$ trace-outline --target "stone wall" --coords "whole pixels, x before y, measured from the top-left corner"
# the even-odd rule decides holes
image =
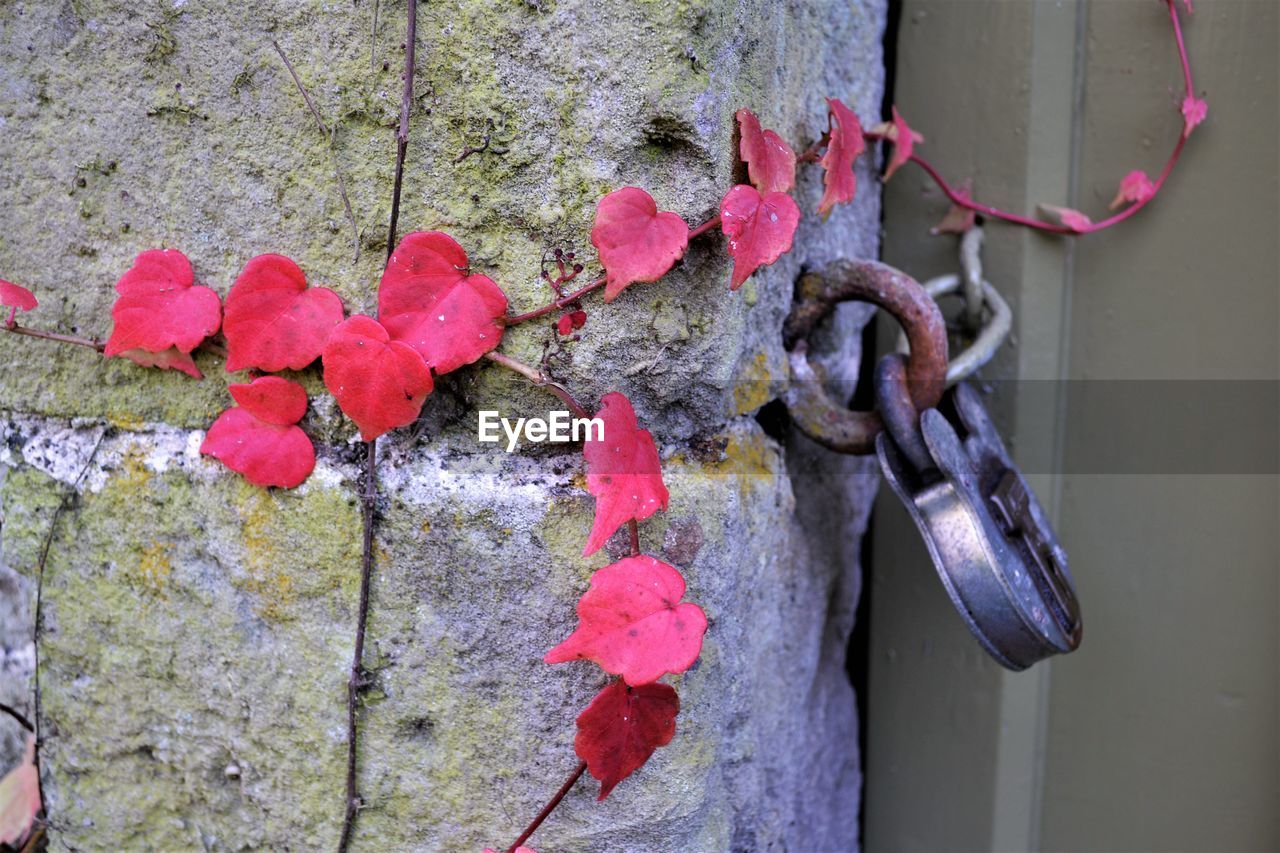
[[[203,382],[62,345],[0,334],[0,700],[28,707],[33,574],[56,507],[86,473],[54,530],[46,574],[41,666],[44,775],[54,849],[321,848],[334,845],[341,819],[347,679],[359,572],[358,442],[312,368],[295,376],[315,395],[305,423],[321,456],[311,480],[293,492],[259,490],[197,453],[204,429],[230,401],[220,362],[202,355]],[[660,443],[671,510],[640,526],[643,546],[680,566],[712,622],[700,662],[675,682],[683,701],[676,739],[602,804],[581,784],[534,840],[540,850],[846,850],[855,845],[859,783],[855,703],[843,666],[858,590],[858,540],[876,481],[866,462],[823,454],[796,437],[768,435],[754,417],[787,378],[779,331],[798,270],[832,257],[876,254],[877,182],[863,170],[859,200],[824,223],[808,216],[784,260],[731,295],[721,242],[699,241],[677,271],[592,313],[560,376],[585,401],[623,390]],[[372,2],[67,2],[5,4],[0,28],[0,276],[30,286],[42,301],[30,324],[85,335],[106,335],[114,282],[141,249],[170,246],[188,253],[199,280],[224,294],[249,256],[282,251],[357,311],[373,311],[390,204],[405,13],[403,2]],[[882,0],[423,3],[401,230],[448,230],[523,311],[547,300],[538,262],[547,247],[575,248],[591,263],[587,236],[596,198],[627,182],[650,189],[660,206],[701,222],[734,179],[733,111],[745,105],[798,146],[825,130],[823,95],[839,95],[870,120],[880,109]],[[508,843],[573,767],[573,718],[604,681],[592,665],[543,666],[540,656],[573,628],[575,601],[607,556],[580,557],[592,512],[579,451],[537,447],[510,454],[475,441],[475,410],[544,414],[554,400],[496,367],[472,366],[441,379],[418,424],[381,441],[380,525],[366,660],[377,675],[362,720],[358,849],[468,850]],[[332,156],[270,43],[285,50],[335,132]],[[833,374],[856,370],[858,311],[846,313],[830,346]],[[535,363],[550,337],[549,322],[509,332],[502,351]],[[796,198],[811,213],[821,192],[820,176],[805,170]],[[344,174],[358,228],[348,223],[334,179],[335,160]],[[18,739],[4,724],[0,757],[11,764]],[[489,150],[454,162],[488,133]]]

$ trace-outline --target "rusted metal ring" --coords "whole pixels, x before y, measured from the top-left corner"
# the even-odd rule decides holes
[[[920,426],[919,414],[911,402],[906,375],[906,357],[899,353],[891,353],[882,357],[876,365],[874,380],[876,404],[890,438],[919,473],[937,467],[927,447]]]
[[[888,265],[870,260],[838,260],[817,271],[804,274],[796,285],[796,302],[782,329],[793,378],[784,398],[794,422],[808,436],[834,451],[862,455],[875,453],[874,438],[885,428],[878,412],[853,412],[833,401],[809,363],[807,356],[807,336],[843,301],[867,301],[888,311],[905,330],[910,350],[905,371],[911,404],[917,412],[936,406],[944,390],[947,362],[947,343],[944,321],[936,302],[912,277]]]

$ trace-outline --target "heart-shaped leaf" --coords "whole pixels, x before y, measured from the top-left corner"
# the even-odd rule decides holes
[[[685,672],[698,657],[707,625],[706,616],[697,604],[679,602],[685,592],[685,581],[677,569],[647,554],[625,558],[593,573],[588,591],[581,598],[576,609],[581,623],[569,637],[546,654],[544,662],[551,664],[575,660],[593,660],[607,672],[622,676],[632,687],[654,682],[666,674]]]
[[[855,161],[865,149],[862,126],[856,114],[839,99],[827,98],[831,124],[830,137],[826,151],[820,162],[823,169],[824,193],[818,208],[819,214],[825,218],[837,204],[850,202],[856,194],[856,177],[853,169]]]
[[[379,319],[393,339],[411,346],[437,374],[443,374],[476,360],[499,345],[503,332],[507,300],[499,286],[483,275],[469,275],[467,254],[450,236],[439,232],[416,232],[404,236],[391,257],[383,274],[379,291]]]
[[[603,423],[603,439],[595,439],[591,429],[583,450],[588,470],[588,491],[597,498],[594,522],[583,554],[587,556],[599,549],[622,524],[630,520],[641,521],[668,507],[669,493],[662,480],[659,455],[652,437],[647,430],[639,429],[633,406],[624,395],[613,391],[602,399],[602,408],[596,415]]]
[[[37,307],[38,303],[33,293],[24,287],[4,280],[0,280],[0,306],[9,308],[8,316],[2,321],[7,325],[13,326],[18,311],[27,312]]]
[[[105,355],[127,357],[145,366],[166,366],[181,369],[199,378],[199,373],[188,358],[183,366],[177,366],[178,359],[150,359],[132,352],[138,349],[155,355],[175,347],[178,354],[188,354],[206,338],[218,330],[221,317],[221,303],[216,293],[207,287],[193,285],[194,277],[190,263],[184,254],[176,250],[149,250],[138,255],[133,265],[116,284],[118,296],[112,308],[113,328],[105,348]]]
[[[223,326],[228,348],[227,371],[236,371],[251,368],[272,372],[288,369],[300,370],[319,357],[331,331],[343,320],[343,306],[339,296],[328,288],[308,287],[302,270],[289,258],[276,254],[264,254],[249,260],[226,298]]]
[[[604,800],[618,784],[643,765],[657,748],[671,742],[676,730],[675,721],[680,709],[678,694],[670,685],[655,683],[631,688],[623,680],[615,680],[603,689],[577,718],[578,733],[575,738],[575,752],[588,766],[589,773],[602,784],[598,800]]]
[[[729,251],[734,260],[730,289],[736,290],[760,267],[773,263],[783,254],[791,249],[794,234],[800,218],[799,208],[789,195],[782,193],[772,193],[762,196],[753,186],[737,185],[730,189],[722,201],[720,210],[722,231],[729,238]]]
[[[305,390],[300,384],[274,376],[264,376],[244,384],[231,384],[228,389],[239,405],[264,422],[279,425],[297,424],[305,414],[308,402]]]
[[[323,352],[324,380],[343,412],[357,424],[365,441],[370,441],[386,432],[412,422],[416,419],[427,396],[434,389],[431,372],[421,356],[407,344],[391,340],[387,331],[378,321],[363,315],[354,315],[333,330]]]
[[[230,385],[229,390],[240,407],[225,410],[211,426],[201,447],[201,453],[212,456],[257,486],[292,488],[302,483],[314,468],[315,456],[312,440],[295,424],[305,415],[307,404],[306,392],[299,384],[277,377],[259,377],[251,383]]]
[[[747,164],[750,181],[761,193],[788,192],[795,184],[796,155],[789,145],[773,130],[763,130],[757,117],[748,109],[740,109],[736,114],[740,135],[740,157]]]
[[[314,469],[315,459],[314,447],[308,436],[297,425],[279,425],[260,420],[243,406],[225,410],[210,427],[200,449],[201,453],[216,458],[229,468],[241,474],[251,483],[264,487],[294,488],[302,483]]]
[[[611,301],[632,283],[657,281],[682,257],[687,247],[689,227],[681,217],[671,212],[659,212],[653,198],[645,190],[635,187],[624,187],[605,196],[598,204],[590,238],[606,271],[605,302]]]

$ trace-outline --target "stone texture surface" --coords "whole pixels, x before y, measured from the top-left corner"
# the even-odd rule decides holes
[[[260,491],[197,454],[203,429],[230,400],[219,361],[203,355],[204,382],[99,358],[85,350],[0,334],[0,701],[26,697],[32,577],[55,508],[103,437],[78,494],[57,526],[46,570],[46,633],[41,642],[45,775],[55,849],[331,847],[338,833],[345,730],[344,689],[358,579],[357,445],[312,368],[297,375],[317,395],[304,425],[321,449],[317,474],[295,492]],[[615,389],[628,394],[661,446],[672,494],[670,512],[642,525],[643,546],[678,563],[713,622],[698,666],[674,681],[684,701],[676,739],[603,804],[582,784],[537,836],[540,850],[848,850],[856,844],[858,775],[855,703],[842,666],[856,598],[858,538],[876,481],[865,461],[823,455],[795,437],[770,438],[752,416],[786,381],[779,331],[797,270],[835,256],[876,253],[878,210],[874,179],[864,172],[859,202],[823,223],[807,217],[792,254],[732,296],[720,241],[701,242],[663,283],[635,287],[608,308],[593,302],[585,336],[557,372],[585,400]],[[0,276],[30,285],[43,302],[32,324],[105,336],[114,281],[141,249],[182,247],[202,281],[224,294],[248,256],[281,250],[357,310],[372,311],[389,207],[405,6],[362,2],[7,3],[0,28]],[[596,197],[629,182],[693,222],[707,217],[734,176],[732,112],[746,105],[799,146],[825,129],[823,95],[841,95],[869,120],[880,107],[883,4],[877,0],[566,2],[424,3],[401,228],[449,230],[522,310],[546,300],[536,272],[544,250],[560,245],[593,260],[586,237]],[[591,665],[543,666],[540,655],[573,627],[573,604],[606,556],[579,557],[592,512],[578,451],[535,447],[508,455],[473,438],[477,407],[521,416],[546,412],[552,399],[493,367],[468,367],[442,380],[419,424],[381,443],[381,517],[367,659],[378,676],[362,720],[360,849],[472,850],[509,842],[572,767],[572,719],[604,681]],[[332,158],[270,44],[287,51],[335,132]],[[865,315],[852,310],[839,320],[832,372],[856,370],[854,331]],[[550,331],[536,322],[509,334],[503,351],[536,362]],[[343,170],[360,230],[354,239],[334,183],[334,159]],[[796,195],[805,212],[816,208],[821,177],[807,170]],[[488,133],[492,150],[453,162]],[[0,756],[11,759],[16,741],[5,727]]]

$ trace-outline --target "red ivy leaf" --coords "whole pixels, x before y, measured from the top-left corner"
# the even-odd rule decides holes
[[[1130,172],[1122,179],[1117,194],[1110,205],[1110,209],[1115,209],[1127,203],[1139,203],[1147,201],[1156,195],[1156,188],[1154,184],[1144,171],[1135,170]]]
[[[546,654],[544,662],[551,664],[575,660],[593,660],[609,673],[622,676],[629,685],[638,686],[656,681],[667,673],[682,673],[698,658],[707,626],[706,616],[697,604],[679,602],[686,590],[685,581],[677,569],[650,556],[640,555],[625,558],[594,573],[588,590],[577,604],[580,625],[569,637]]]
[[[383,274],[379,291],[379,319],[391,337],[412,347],[438,375],[475,361],[498,346],[502,338],[507,301],[502,289],[485,275],[469,275],[469,262],[465,251],[448,235],[438,232],[415,232],[404,236],[391,257]]]
[[[357,424],[365,441],[370,441],[386,432],[412,422],[416,419],[427,396],[433,389],[432,375],[423,358],[408,344],[391,340],[387,330],[375,320],[363,315],[354,315],[333,330],[323,352],[324,382],[343,412]]]
[[[212,456],[257,486],[292,488],[302,483],[315,467],[314,444],[296,424],[305,413],[307,401],[305,390],[299,384],[277,377],[260,377],[252,383],[231,385],[228,390],[241,406],[224,411],[211,426],[201,447],[201,453]]]
[[[228,390],[239,405],[264,422],[279,425],[289,425],[298,423],[305,414],[307,406],[307,395],[302,385],[276,376],[263,376],[250,383],[230,385]]]
[[[883,177],[886,183],[898,169],[912,157],[914,143],[924,142],[924,137],[912,129],[894,106],[892,110],[892,121],[879,124],[870,132],[894,143],[892,157]]]
[[[832,121],[828,147],[820,163],[824,171],[824,193],[818,209],[820,215],[827,217],[836,204],[851,202],[856,193],[856,179],[853,169],[854,163],[865,149],[862,126],[855,113],[839,99],[828,98],[829,115]]]
[[[800,218],[799,208],[789,195],[782,193],[770,193],[762,196],[753,186],[737,185],[730,189],[722,201],[720,209],[722,231],[729,238],[729,251],[734,260],[730,289],[735,290],[760,267],[771,264],[791,249],[794,234]]]
[[[1181,105],[1181,112],[1184,118],[1184,124],[1183,137],[1189,137],[1194,128],[1203,122],[1207,116],[1207,102],[1192,95],[1187,95]]]
[[[0,306],[11,308],[5,323],[10,326],[14,325],[17,311],[27,312],[34,309],[38,306],[38,302],[32,292],[24,287],[0,279]]]
[[[739,109],[736,114],[741,139],[739,148],[741,159],[746,163],[751,183],[762,193],[779,192],[788,192],[795,184],[796,155],[789,145],[773,130],[763,130],[757,117],[748,109]]]
[[[571,334],[573,330],[572,320],[569,314],[564,314],[559,319],[557,323],[557,333],[561,336],[566,336]]]
[[[221,306],[218,294],[206,287],[193,285],[194,278],[191,266],[185,255],[176,250],[149,250],[138,255],[133,265],[116,284],[118,296],[112,308],[113,328],[105,348],[105,356],[124,356],[146,366],[175,367],[199,378],[199,372],[188,357],[180,367],[176,356],[157,359],[131,352],[138,349],[150,354],[160,354],[173,347],[179,354],[188,354],[206,338],[217,331],[221,317]]]
[[[254,367],[269,373],[286,369],[301,370],[319,357],[330,332],[343,320],[343,305],[337,294],[328,288],[308,287],[302,270],[290,258],[275,254],[264,254],[250,260],[233,285],[226,299],[223,327],[228,347],[227,372]]]
[[[595,518],[583,555],[587,556],[599,549],[622,524],[630,520],[642,521],[668,506],[669,493],[662,480],[659,456],[650,432],[640,429],[631,402],[621,393],[613,392],[602,398],[602,408],[596,415],[604,424],[602,440],[588,439],[584,444],[584,455],[588,469],[588,491],[597,498]]]
[[[0,779],[0,844],[18,848],[27,836],[41,808],[39,772],[35,764],[35,737],[29,734],[21,764]]]
[[[1077,210],[1069,208],[1043,204],[1039,206],[1042,212],[1050,216],[1056,217],[1062,224],[1075,233],[1085,233],[1091,229],[1093,224],[1091,218]]]
[[[650,282],[658,280],[682,257],[687,247],[689,227],[680,216],[671,212],[659,212],[654,200],[645,190],[635,187],[624,187],[606,195],[598,204],[590,238],[606,271],[605,302],[611,301],[628,286],[637,282]]]
[[[670,742],[675,734],[675,719],[681,706],[676,691],[668,685],[657,683],[632,688],[621,680],[615,680],[603,689],[577,718],[578,733],[575,738],[575,752],[587,765],[592,776],[602,783],[598,800],[604,800],[618,784],[643,765],[657,748]]]

